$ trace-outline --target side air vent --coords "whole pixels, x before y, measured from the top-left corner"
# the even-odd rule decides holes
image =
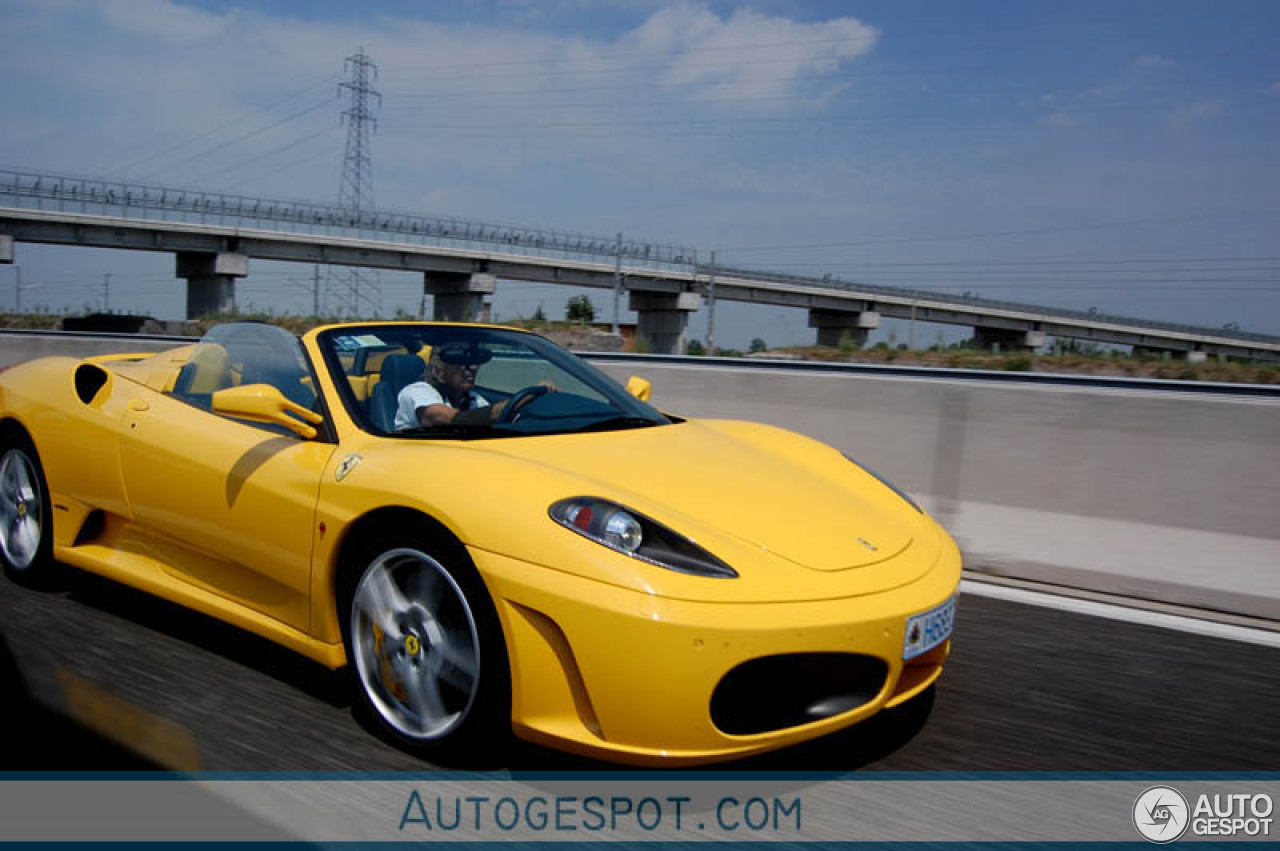
[[[79,546],[91,542],[102,534],[105,526],[105,513],[100,509],[93,509],[86,517],[72,545]]]
[[[104,368],[93,364],[85,364],[78,366],[74,375],[75,389],[78,397],[85,405],[90,404],[108,382],[110,376]]]

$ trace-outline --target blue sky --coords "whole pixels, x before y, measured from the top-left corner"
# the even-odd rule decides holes
[[[385,208],[682,242],[716,251],[721,262],[1202,324],[1280,333],[1280,57],[1280,8],[1269,2],[864,2],[663,3],[644,0],[536,2],[174,2],[170,0],[0,0],[0,26],[7,35],[0,72],[10,84],[0,125],[0,165],[335,202],[345,134],[335,96],[345,57],[364,47],[378,67],[382,107],[373,146],[375,199]],[[77,309],[101,305],[103,273],[112,273],[111,308],[178,317],[185,293],[168,256],[19,246],[25,304]],[[727,305],[717,312],[718,343],[742,346],[757,335],[774,344],[812,341],[803,311]],[[241,307],[304,310],[310,269],[258,262],[238,290]],[[495,304],[500,316],[561,313],[570,292],[553,286],[504,283]],[[386,273],[382,278],[384,309],[417,309],[421,281]],[[11,298],[15,271],[0,268],[0,302]],[[705,316],[692,319],[692,336],[705,334]],[[610,296],[591,294],[606,316]],[[906,334],[888,322],[879,336]]]

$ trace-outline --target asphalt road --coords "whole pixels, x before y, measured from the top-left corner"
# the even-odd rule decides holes
[[[1280,738],[1273,733],[1280,706],[1280,650],[963,594],[960,603],[955,652],[935,694],[833,737],[725,767],[754,770],[1273,770],[1280,764]],[[36,591],[0,581],[0,769],[128,769],[170,767],[216,770],[428,770],[434,767],[384,744],[353,718],[344,674],[331,673],[264,640],[107,581],[74,572],[57,589]],[[514,742],[503,768],[532,770],[615,768]]]

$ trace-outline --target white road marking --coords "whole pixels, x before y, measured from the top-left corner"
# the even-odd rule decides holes
[[[963,579],[959,588],[963,593],[1122,621],[1280,649],[1280,632],[1203,620],[1191,617],[1127,607],[1110,603],[1067,597],[1049,593]]]

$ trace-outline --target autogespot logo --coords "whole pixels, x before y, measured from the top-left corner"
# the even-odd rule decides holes
[[[1190,812],[1186,799],[1175,789],[1165,786],[1154,786],[1146,790],[1136,799],[1133,809],[1133,823],[1140,834],[1147,840],[1157,843],[1167,843],[1179,839],[1186,831],[1190,820]]]

